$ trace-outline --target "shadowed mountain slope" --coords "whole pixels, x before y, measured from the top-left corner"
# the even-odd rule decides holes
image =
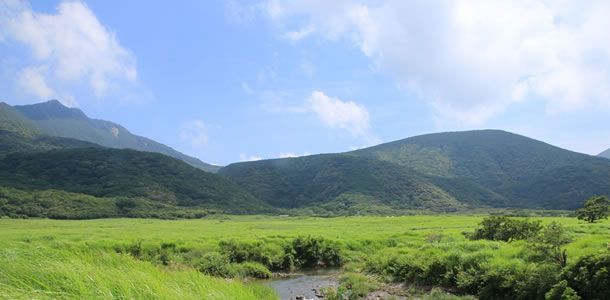
[[[95,143],[106,147],[122,149],[132,149],[142,151],[161,153],[181,160],[197,168],[210,172],[216,172],[220,167],[205,163],[196,158],[188,156],[160,143],[147,138],[132,134],[125,128],[118,124],[107,121],[88,118],[81,110],[74,108],[70,108],[66,107],[56,100],[29,105],[17,106],[12,107],[33,124],[37,130],[47,135],[76,139]]]

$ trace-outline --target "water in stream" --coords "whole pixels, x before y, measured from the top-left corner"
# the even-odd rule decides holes
[[[308,270],[290,277],[270,280],[267,284],[275,290],[282,300],[295,300],[297,296],[301,296],[304,299],[322,299],[315,296],[320,294],[320,289],[328,287],[336,287],[338,284],[338,277],[340,270],[336,269],[318,269],[316,270]]]

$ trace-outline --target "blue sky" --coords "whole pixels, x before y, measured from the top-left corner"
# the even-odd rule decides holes
[[[180,1],[172,4],[160,1],[31,1],[0,0],[0,100],[13,104],[33,103],[55,98],[68,105],[79,107],[91,117],[115,121],[139,135],[147,136],[207,162],[222,164],[245,160],[345,151],[424,133],[489,128],[505,129],[573,150],[595,155],[610,146],[610,45],[606,29],[610,27],[610,5],[605,1],[362,1]]]

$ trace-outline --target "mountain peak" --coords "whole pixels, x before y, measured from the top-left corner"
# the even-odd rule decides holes
[[[24,115],[30,119],[36,120],[55,119],[67,119],[71,118],[78,119],[84,119],[88,117],[79,109],[75,108],[71,108],[66,106],[56,99],[53,99],[48,101],[29,105],[14,106],[14,108]]]
[[[41,102],[44,103],[48,103],[59,104],[63,106],[59,100],[55,99],[52,99],[45,102]]]

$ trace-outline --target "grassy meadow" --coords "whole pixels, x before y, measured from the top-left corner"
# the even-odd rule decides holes
[[[472,231],[485,216],[437,215],[433,216],[316,218],[310,217],[231,216],[191,220],[123,219],[71,220],[25,219],[0,219],[0,298],[124,298],[171,299],[183,298],[220,299],[276,299],[274,291],[250,278],[269,278],[271,272],[284,272],[311,265],[312,260],[324,262],[324,266],[342,266],[346,276],[343,280],[365,281],[366,291],[391,282],[406,283],[410,294],[436,285],[458,295],[473,295],[488,299],[485,288],[479,286],[482,279],[488,284],[496,271],[513,281],[498,283],[499,288],[522,284],[519,291],[507,291],[508,295],[525,298],[544,295],[558,279],[534,284],[518,275],[546,277],[545,272],[559,276],[561,268],[534,260],[529,253],[526,241],[511,241],[468,240],[462,233]],[[554,221],[564,225],[572,241],[565,246],[569,265],[588,255],[608,254],[610,247],[610,221],[591,224],[565,217],[537,217],[530,220],[541,220],[543,225]],[[312,252],[321,257],[309,258]],[[497,293],[497,289],[488,292]]]

